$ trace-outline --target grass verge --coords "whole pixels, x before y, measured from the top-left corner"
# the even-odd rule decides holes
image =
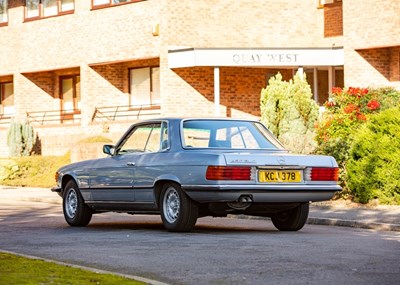
[[[31,259],[7,253],[0,252],[0,284],[6,284],[11,285],[15,284],[32,285],[62,284],[77,285],[110,284],[143,285],[145,283],[115,275],[98,273],[81,269],[61,265],[37,259]]]

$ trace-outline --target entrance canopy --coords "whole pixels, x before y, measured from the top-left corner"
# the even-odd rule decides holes
[[[169,50],[168,58],[169,68],[176,68],[202,66],[236,67],[288,67],[311,66],[315,67],[324,66],[344,66],[344,54],[342,46],[334,48],[266,48],[262,49],[252,48],[241,49],[231,48],[192,48]]]
[[[185,48],[169,50],[168,55],[168,65],[170,69],[179,68],[204,67],[214,67],[214,97],[215,115],[220,117],[220,67],[278,68],[283,68],[297,70],[302,74],[305,68],[313,70],[313,90],[314,98],[318,103],[318,86],[317,69],[324,69],[328,71],[328,90],[331,90],[334,85],[335,79],[334,67],[343,69],[344,61],[344,52],[343,47],[336,47],[332,48],[230,48]]]

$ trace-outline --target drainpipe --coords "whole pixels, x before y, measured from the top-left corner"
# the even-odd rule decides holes
[[[219,67],[214,67],[214,100],[215,108],[214,115],[217,117],[221,116],[220,115],[220,72]]]

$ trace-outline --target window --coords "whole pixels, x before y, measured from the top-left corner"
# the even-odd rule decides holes
[[[159,67],[148,67],[144,68],[130,69],[130,106],[141,105],[160,105],[160,80]]]
[[[74,0],[26,0],[26,7],[25,18],[30,20],[34,19],[51,17],[65,14],[69,14],[74,12]]]
[[[245,121],[221,120],[185,120],[183,124],[182,132],[183,146],[187,148],[212,148],[235,149],[279,149],[283,147],[280,144],[264,126],[258,123]]]
[[[0,0],[0,26],[3,25],[7,24],[8,20],[8,0]]]
[[[0,83],[0,114],[3,115],[13,115],[14,113],[14,90],[13,83],[11,82],[6,82],[4,83]]]
[[[134,128],[130,134],[118,149],[117,154],[135,153],[148,152],[156,152],[168,149],[168,138],[167,123],[163,122],[161,123],[154,123],[142,125]]]
[[[77,113],[80,109],[80,103],[81,99],[80,92],[80,75],[72,75],[70,76],[66,76],[60,77],[60,89],[61,109],[66,113]]]
[[[143,0],[92,0],[92,7],[95,8],[100,8],[112,6],[118,5],[131,3],[145,1]]]

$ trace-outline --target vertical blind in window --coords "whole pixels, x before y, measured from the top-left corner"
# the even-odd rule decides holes
[[[40,15],[40,9],[39,11],[40,1],[38,0],[26,0],[26,17],[29,18],[39,17]]]
[[[0,0],[0,24],[3,23],[7,23],[8,21],[8,1],[6,0]]]
[[[26,18],[35,18],[56,16],[68,12],[73,12],[74,8],[74,0],[26,0]]]
[[[43,10],[43,17],[47,17],[57,15],[58,13],[58,0],[42,0]]]

